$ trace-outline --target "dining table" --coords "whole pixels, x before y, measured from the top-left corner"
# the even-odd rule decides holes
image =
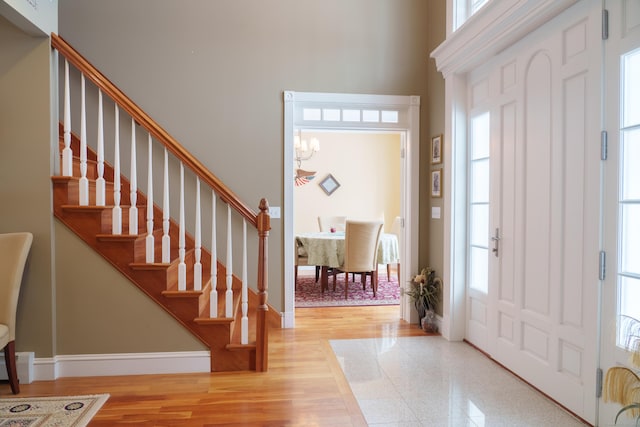
[[[321,266],[321,274],[320,276],[322,293],[327,288],[328,284],[328,273],[330,269],[339,267],[344,263],[345,240],[345,231],[337,231],[335,232],[310,232],[297,234],[295,238],[306,253],[309,265]],[[382,233],[380,239],[378,249],[377,260],[378,264],[388,264],[397,262],[399,258],[399,245],[397,235],[392,233]]]

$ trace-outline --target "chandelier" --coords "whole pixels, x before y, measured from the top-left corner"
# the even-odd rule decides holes
[[[295,159],[297,163],[298,168],[300,168],[302,162],[310,159],[314,154],[320,150],[320,146],[318,138],[313,137],[308,141],[302,138],[301,133],[294,136],[294,141]]]

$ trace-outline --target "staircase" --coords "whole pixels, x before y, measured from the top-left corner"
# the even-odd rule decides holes
[[[267,370],[267,240],[270,227],[267,202],[263,199],[256,214],[114,85],[59,36],[51,34],[52,47],[64,58],[64,119],[60,126],[61,175],[52,177],[54,197],[54,215],[89,246],[103,257],[210,349],[212,371]],[[86,145],[85,77],[98,88],[98,146],[94,149]],[[69,65],[75,66],[80,72],[81,88],[80,138],[71,132]],[[124,176],[120,167],[120,141],[120,117],[127,113],[131,120],[130,154],[127,159],[131,164],[130,177]],[[138,133],[147,135],[147,195],[137,188],[137,152],[140,148],[136,141]],[[196,183],[194,236],[186,232],[185,199],[190,193],[185,188],[184,170]],[[169,181],[175,177],[170,173],[170,161],[179,166],[179,221],[169,217]],[[247,226],[255,228],[257,278],[254,290],[250,288],[247,279],[249,242],[247,235]],[[114,125],[114,164],[104,161],[104,123],[110,119]],[[202,244],[201,230],[203,226],[201,199],[209,200],[211,236],[209,248]],[[162,208],[153,203],[154,170],[163,171]],[[240,278],[233,271],[234,247],[242,249]],[[112,116],[103,114],[103,94],[107,95],[116,109]],[[156,151],[164,153],[164,168],[154,167],[153,160]],[[226,246],[226,263],[219,262],[217,246]],[[218,245],[217,234],[226,234],[226,244]],[[201,183],[209,189],[201,192]]]

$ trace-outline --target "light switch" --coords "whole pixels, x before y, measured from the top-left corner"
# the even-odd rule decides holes
[[[432,219],[440,219],[441,217],[441,208],[439,207],[432,207]]]
[[[272,220],[273,219],[279,219],[281,216],[281,208],[278,206],[272,206],[274,207],[269,207],[269,214]]]

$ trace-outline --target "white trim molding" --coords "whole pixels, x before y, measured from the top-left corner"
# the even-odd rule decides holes
[[[34,364],[34,352],[16,352],[16,369],[18,377],[20,383],[25,384],[30,384],[33,380],[34,376],[34,372],[33,368]],[[8,380],[8,376],[4,356],[0,358],[0,380]]]
[[[293,140],[294,128],[345,130],[374,130],[393,131],[403,135],[405,154],[402,160],[403,193],[401,197],[401,215],[405,220],[403,246],[401,250],[402,268],[401,273],[407,280],[400,278],[399,283],[408,283],[407,272],[412,272],[417,268],[419,243],[417,230],[419,221],[419,152],[420,148],[419,135],[420,96],[414,96],[302,92],[284,91],[283,95],[284,111],[284,157],[284,216],[284,242],[294,242],[293,205],[293,187],[294,177]],[[362,121],[327,121],[320,118],[304,119],[304,109],[342,109],[392,111],[397,114],[397,120]],[[284,300],[283,327],[289,328],[295,327],[294,275],[294,244],[285,244],[283,249],[284,255]],[[399,315],[408,322],[413,311],[407,297],[403,299]]]
[[[34,366],[30,367],[32,374],[30,380],[37,381],[48,381],[64,377],[108,376],[131,375],[158,374],[199,373],[210,372],[210,353],[206,351],[195,351],[189,352],[137,353],[113,354],[69,355],[56,356],[51,358],[42,358],[30,359]],[[20,382],[28,383],[18,372]]]
[[[559,14],[579,0],[503,0],[499,1],[491,1],[470,18],[459,28],[448,36],[446,40],[429,55],[435,59],[438,71],[442,72],[445,78],[454,73],[463,73],[467,72],[513,44],[530,32]]]

